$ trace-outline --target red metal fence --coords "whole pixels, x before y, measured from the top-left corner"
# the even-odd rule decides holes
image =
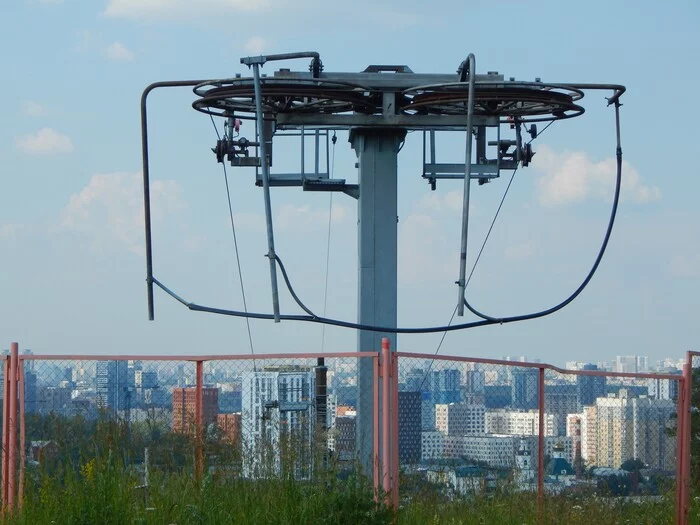
[[[675,493],[676,524],[687,523],[691,469],[691,410],[693,358],[700,354],[689,353],[682,374],[616,373],[594,369],[568,370],[541,363],[393,352],[385,339],[380,352],[210,356],[162,356],[20,355],[14,342],[4,364],[2,495],[5,510],[21,507],[23,494],[34,486],[27,482],[28,470],[46,466],[54,456],[81,464],[91,452],[76,437],[76,428],[85,433],[97,432],[97,421],[116,421],[124,456],[131,465],[158,468],[191,468],[196,477],[221,468],[247,478],[288,475],[307,480],[320,468],[365,469],[357,446],[366,436],[371,444],[371,472],[377,496],[396,508],[402,499],[411,500],[412,480],[459,496],[501,485],[511,490],[536,492],[539,508],[546,506],[547,495],[589,491],[598,495],[656,497],[671,490]],[[359,391],[357,377],[359,361],[372,361],[372,392]],[[371,397],[371,430],[357,425],[360,396]],[[61,436],[58,427],[72,429]]]

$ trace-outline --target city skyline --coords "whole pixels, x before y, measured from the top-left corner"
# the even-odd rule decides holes
[[[0,45],[22,51],[5,56],[8,73],[24,80],[0,86],[5,126],[0,129],[0,151],[6,175],[0,182],[0,250],[3,254],[0,293],[9,299],[0,304],[0,348],[14,341],[46,353],[250,353],[246,322],[194,313],[157,293],[155,322],[146,321],[138,106],[142,90],[153,81],[191,77],[219,78],[247,73],[240,56],[301,50],[319,50],[326,71],[361,71],[371,64],[406,64],[417,72],[454,72],[469,51],[476,55],[477,72],[498,71],[507,78],[550,81],[617,82],[627,86],[622,109],[623,186],[620,209],[607,252],[589,287],[569,306],[549,318],[447,334],[440,353],[489,357],[525,352],[547,362],[585,358],[595,363],[609,354],[639,353],[654,361],[697,348],[698,336],[694,315],[700,307],[700,217],[694,197],[700,181],[680,154],[695,148],[693,118],[677,119],[674,111],[656,111],[656,104],[668,96],[666,85],[681,86],[694,80],[693,51],[700,11],[695,2],[678,2],[668,6],[650,2],[635,10],[597,0],[579,9],[576,24],[564,23],[558,3],[547,1],[540,10],[518,10],[519,21],[537,31],[537,41],[554,43],[522,54],[523,35],[505,30],[496,39],[488,24],[472,24],[468,39],[455,43],[467,20],[491,19],[490,7],[480,2],[450,2],[438,12],[427,4],[389,0],[376,7],[379,17],[366,17],[347,6],[254,2],[244,11],[233,3],[213,0],[218,16],[204,19],[193,4],[178,1],[142,2],[106,0],[95,2],[46,1],[5,3],[1,8]],[[586,114],[554,125],[535,139],[533,164],[518,171],[467,292],[474,305],[491,315],[510,315],[547,308],[570,294],[582,280],[601,243],[610,208],[615,151],[613,114],[602,94],[585,96]],[[211,151],[217,136],[208,118],[193,111],[191,90],[153,95],[150,119],[156,275],[184,297],[197,303],[242,309],[223,175]],[[441,181],[434,193],[421,177],[421,136],[409,133],[399,158],[399,325],[436,326],[448,323],[455,304],[460,232],[461,188],[457,181]],[[271,195],[279,251],[298,294],[312,310],[350,321],[356,320],[357,283],[356,202],[338,195],[330,212],[329,196],[281,188]],[[271,311],[261,194],[251,171],[230,169],[229,180],[248,307],[259,312]],[[250,326],[255,353],[356,350],[355,332],[346,329],[252,320]],[[509,173],[474,190],[468,263],[470,268],[506,188]],[[344,134],[338,134],[333,175],[354,183],[356,158]],[[440,343],[440,333],[399,337],[397,349],[432,353]],[[275,167],[298,166],[298,152],[292,145],[276,148]],[[445,142],[445,155],[457,163],[464,154],[463,136]],[[644,63],[662,64],[664,83],[650,82]],[[682,108],[693,108],[690,90],[676,89],[673,100]],[[325,302],[325,269],[329,216],[331,225],[329,285]],[[278,66],[305,70],[307,63],[266,64],[262,73],[271,74]],[[281,298],[284,312],[299,311],[284,289]],[[611,19],[629,19],[623,26],[600,21],[602,11]],[[310,13],[317,15],[314,31],[304,31]],[[244,122],[241,133],[250,138],[250,123]]]

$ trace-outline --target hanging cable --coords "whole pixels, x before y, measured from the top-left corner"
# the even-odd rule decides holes
[[[225,161],[222,161],[223,172],[224,176],[228,206],[231,227],[236,259],[243,304],[245,313],[248,312],[239,253],[234,217],[232,209],[232,205],[229,185]],[[254,348],[249,317],[245,317],[251,355],[255,356]],[[221,137],[212,115],[209,115],[219,141],[221,140]],[[254,371],[257,371],[256,362],[253,358],[253,365]]]
[[[479,262],[496,221],[498,218],[503,205],[518,169],[517,165],[511,176],[498,207],[492,220],[470,272],[465,284],[465,291],[469,283]],[[436,356],[439,352],[448,332],[444,331],[434,354]],[[421,384],[421,390],[430,371],[435,360],[431,360],[425,375]],[[457,307],[455,307],[447,325],[449,327],[452,323],[457,311]]]
[[[565,299],[556,305],[550,308],[528,314],[500,318],[485,314],[470,305],[465,296],[464,302],[465,306],[475,315],[485,320],[501,323],[513,322],[538,318],[554,313],[571,303],[583,290],[589,283],[596,271],[606,250],[607,245],[609,241],[616,216],[619,200],[621,185],[622,153],[620,136],[619,99],[614,101],[615,109],[616,135],[616,158],[617,162],[616,179],[616,184],[612,209],[604,239],[593,265],[584,280],[574,292]]]
[[[482,326],[515,322],[542,317],[555,312],[572,302],[588,284],[597,270],[607,247],[614,223],[618,207],[622,172],[622,153],[620,135],[619,92],[609,99],[609,104],[615,104],[616,139],[617,143],[616,154],[616,180],[615,195],[609,221],[605,236],[597,257],[590,271],[579,287],[566,299],[552,308],[529,314],[499,318],[476,313],[481,316],[481,320],[449,326],[415,327],[388,327],[355,323],[324,317],[317,316],[302,303],[294,291],[280,257],[275,255],[290,293],[299,307],[309,315],[285,314],[278,317],[272,314],[241,311],[209,307],[189,302],[183,299],[153,277],[152,282],[172,297],[180,302],[191,310],[237,317],[245,317],[259,319],[299,321],[324,324],[358,330],[403,334],[432,333],[461,330]],[[465,305],[469,310],[473,311],[470,305]]]
[[[326,258],[325,280],[324,291],[324,296],[323,315],[325,318],[327,311],[328,286],[329,272],[330,251],[333,201],[333,192],[330,192],[329,203],[328,226],[327,235]],[[329,176],[330,180],[334,178],[335,151],[337,140],[336,132],[334,130],[331,142],[332,140],[332,155],[331,168]],[[325,336],[326,324],[322,324],[322,331],[321,352],[323,353],[325,346]]]

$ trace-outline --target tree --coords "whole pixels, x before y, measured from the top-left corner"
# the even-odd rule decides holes
[[[630,472],[637,472],[642,469],[647,465],[639,459],[635,458],[631,458],[622,463],[623,464],[619,467],[623,470]]]

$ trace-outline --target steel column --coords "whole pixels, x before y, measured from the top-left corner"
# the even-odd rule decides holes
[[[195,442],[195,473],[197,480],[201,480],[203,472],[203,443],[204,435],[203,428],[204,424],[203,417],[203,368],[204,362],[200,360],[196,362],[196,378],[195,401],[195,431],[196,435]]]
[[[358,324],[395,327],[397,322],[397,159],[399,146],[407,132],[400,128],[376,129],[356,128],[351,130],[349,139],[357,155],[359,172],[358,231]],[[368,476],[372,471],[372,455],[373,433],[380,430],[372,427],[372,399],[367,394],[372,391],[373,370],[371,360],[360,360],[358,374],[357,439],[358,458]],[[388,338],[392,351],[397,348],[395,334],[359,330],[358,336],[358,352],[379,349],[383,338]]]

